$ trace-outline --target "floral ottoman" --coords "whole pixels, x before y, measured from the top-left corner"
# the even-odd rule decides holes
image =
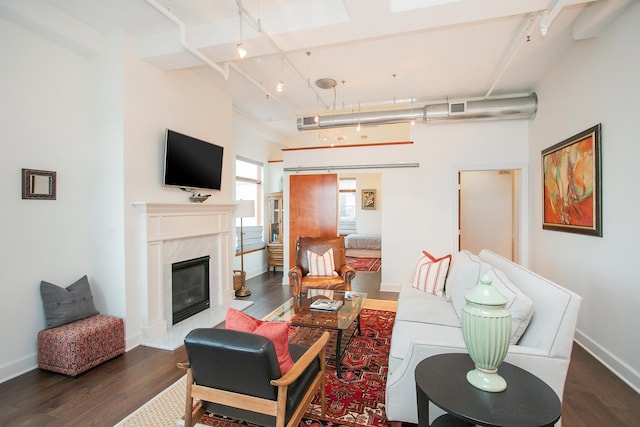
[[[40,331],[38,335],[38,368],[73,376],[77,375],[104,362],[124,353],[125,349],[124,340],[124,324],[123,319],[117,317],[98,314],[57,327]]]

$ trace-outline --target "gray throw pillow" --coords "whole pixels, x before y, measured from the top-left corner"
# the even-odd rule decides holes
[[[42,281],[40,287],[40,291],[45,313],[46,325],[47,329],[63,325],[78,320],[99,314],[94,304],[93,298],[87,276],[85,275],[67,288],[63,288],[57,285]]]

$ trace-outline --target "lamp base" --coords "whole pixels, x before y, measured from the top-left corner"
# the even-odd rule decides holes
[[[235,296],[238,297],[245,297],[251,295],[251,291],[247,289],[243,286],[243,287],[235,292]]]

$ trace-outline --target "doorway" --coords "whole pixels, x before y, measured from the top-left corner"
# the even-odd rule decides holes
[[[466,170],[458,172],[458,250],[466,249],[476,254],[483,249],[488,249],[515,262],[520,262],[520,191],[521,171],[517,169],[500,169],[498,170]]]

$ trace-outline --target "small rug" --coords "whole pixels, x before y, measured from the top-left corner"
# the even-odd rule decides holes
[[[357,271],[374,272],[379,272],[381,268],[381,258],[374,258],[354,257],[346,256],[346,261],[347,265],[353,267]]]
[[[384,307],[388,310],[363,308],[361,315],[361,335],[354,336],[347,348],[341,363],[343,378],[339,380],[335,374],[335,361],[328,360],[326,385],[327,401],[326,416],[321,419],[318,395],[313,401],[305,417],[300,423],[300,427],[337,427],[342,425],[350,427],[375,426],[387,426],[387,422],[384,410],[384,399],[391,332],[395,315],[395,301],[380,301],[367,299],[364,307]],[[182,417],[184,410],[184,395],[186,387],[186,375],[116,425],[116,427],[134,427],[173,426],[183,424]],[[205,416],[200,421],[199,426],[234,427],[244,427],[248,424],[214,416]],[[314,333],[321,330],[308,328],[291,328],[290,335],[295,342],[303,342],[312,338]],[[332,340],[330,353],[335,347],[335,335]],[[349,336],[350,331],[343,334]]]

